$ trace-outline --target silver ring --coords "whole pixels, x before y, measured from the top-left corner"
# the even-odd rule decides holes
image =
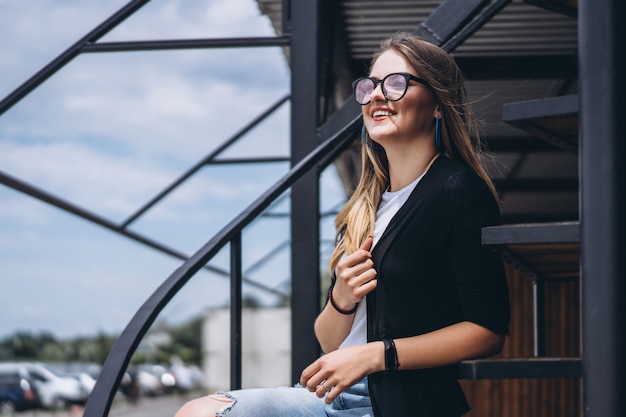
[[[331,391],[333,387],[330,387],[330,388],[325,385],[326,380],[325,382],[324,380],[320,385],[328,392],[330,392]]]

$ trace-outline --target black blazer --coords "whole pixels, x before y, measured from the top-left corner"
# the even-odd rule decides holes
[[[508,289],[501,259],[493,250],[481,244],[481,228],[499,224],[499,208],[490,191],[481,179],[464,164],[446,157],[441,157],[436,160],[405,203],[395,215],[373,250],[372,256],[378,275],[378,287],[367,296],[368,341],[419,335],[463,321],[471,321],[502,335],[508,333],[509,313]],[[468,411],[469,407],[456,378],[456,365],[440,368],[376,373],[369,376],[369,387],[375,417],[457,417]]]

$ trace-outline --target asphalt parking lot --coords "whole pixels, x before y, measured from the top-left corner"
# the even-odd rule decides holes
[[[148,397],[140,399],[136,405],[131,404],[123,400],[116,401],[113,405],[108,417],[173,417],[178,408],[184,404],[189,399],[194,398],[191,396],[187,397],[176,395],[169,395],[152,398]],[[1,417],[9,416],[16,417],[82,417],[82,410],[78,407],[74,407],[68,410],[54,411],[40,410],[36,410],[17,412],[13,414],[0,414]]]

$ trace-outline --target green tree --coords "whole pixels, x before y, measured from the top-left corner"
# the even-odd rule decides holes
[[[31,333],[25,332],[17,332],[13,337],[11,346],[14,359],[23,360],[32,360],[37,358],[38,352],[38,348],[36,340]]]
[[[186,363],[190,363],[200,365],[202,360],[202,331],[203,317],[196,317],[187,322],[175,327],[168,329],[172,339],[172,344],[168,353],[177,355]]]

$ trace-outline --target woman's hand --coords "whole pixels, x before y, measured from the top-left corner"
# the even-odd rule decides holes
[[[349,311],[353,309],[356,304],[362,300],[364,296],[377,286],[376,274],[370,252],[374,238],[368,237],[357,251],[347,256],[339,262],[336,268],[336,276],[335,285],[331,294],[335,305],[343,310]],[[314,328],[316,336],[324,352],[328,353],[337,349],[349,334],[355,315],[351,314],[347,315],[339,312],[332,303],[328,303],[316,319]]]
[[[326,395],[325,402],[329,404],[342,392],[359,381],[364,377],[372,373],[384,370],[384,347],[382,341],[344,348],[334,351],[321,357],[306,368],[301,375],[300,384],[321,398]]]
[[[377,274],[372,260],[370,251],[372,247],[373,239],[371,236],[366,238],[358,250],[342,259],[337,265],[336,270],[336,280],[332,295],[334,301],[342,310],[350,310],[377,286],[377,282],[376,278]]]

